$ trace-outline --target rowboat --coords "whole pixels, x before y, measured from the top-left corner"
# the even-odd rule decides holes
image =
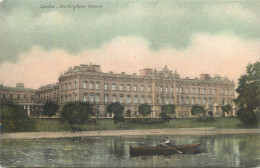
[[[166,146],[148,147],[134,147],[130,146],[129,153],[130,151],[130,156],[140,156],[157,155],[169,155],[181,153],[193,153],[197,152],[200,145],[200,143],[197,143],[193,144],[177,146]]]

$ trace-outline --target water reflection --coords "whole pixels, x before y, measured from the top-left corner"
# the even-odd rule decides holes
[[[181,145],[199,142],[201,143],[200,150],[201,152],[197,154],[177,154],[169,156],[142,156],[130,158],[129,151],[129,146],[134,146],[138,147],[145,146],[149,147],[154,146],[160,143],[163,136],[149,136],[127,137],[82,137],[58,139],[17,140],[2,140],[0,145],[1,149],[0,158],[0,166],[25,166],[29,167],[36,166],[56,166],[63,167],[67,166],[76,167],[132,167],[186,167],[190,166],[197,167],[207,167],[211,166],[218,167],[240,167],[244,166],[249,167],[255,167],[260,165],[260,143],[259,141],[260,135],[223,135],[221,136],[169,136],[169,138],[173,140],[173,145]]]

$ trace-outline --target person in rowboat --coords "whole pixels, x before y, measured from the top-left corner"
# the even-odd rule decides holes
[[[160,143],[161,146],[170,146],[171,142],[168,137],[166,137],[164,142]]]

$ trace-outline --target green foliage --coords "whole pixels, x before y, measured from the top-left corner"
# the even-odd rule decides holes
[[[30,131],[34,130],[35,124],[35,122],[29,118],[29,117],[26,110],[24,110],[18,106],[11,103],[2,103],[1,108],[1,119],[2,127],[1,125],[2,132],[17,132],[26,131]]]
[[[256,62],[256,63],[248,65],[246,71],[247,69],[247,73],[239,78],[239,85],[236,91],[239,95],[235,100],[235,102],[239,108],[238,112],[238,116],[241,121],[245,124],[249,126],[256,126],[258,121],[255,112],[256,108],[260,106],[260,62]]]
[[[54,102],[46,102],[44,106],[43,107],[43,115],[51,117],[52,116],[56,115],[57,111],[58,113],[59,108],[58,104]]]
[[[229,113],[232,109],[231,105],[227,104],[221,107],[221,108],[224,114],[225,114],[225,112]]]
[[[123,122],[124,120],[123,114],[124,108],[124,106],[117,102],[115,103],[111,103],[107,106],[106,110],[111,114],[112,113],[114,113],[114,120],[115,124],[120,123],[118,122]]]
[[[191,111],[192,115],[196,115],[205,114],[205,110],[203,106],[200,106],[197,104],[193,106],[192,107]]]
[[[164,121],[165,121],[169,122],[170,118],[170,116],[168,115],[176,113],[175,112],[175,106],[173,105],[164,105],[161,107],[161,111],[160,116],[163,120]]]
[[[151,112],[151,106],[147,104],[140,104],[138,110],[138,111],[143,117],[148,116]]]
[[[87,122],[90,118],[90,116],[92,112],[92,105],[88,104],[90,103],[80,102],[70,102],[72,103],[67,103],[62,109],[60,119],[61,117],[61,121],[65,122],[64,121],[69,123],[71,127],[72,131],[73,131],[76,129],[81,128],[81,126]]]
[[[248,127],[253,127],[257,126],[258,122],[256,113],[255,113],[251,111],[247,108],[243,107],[240,107],[237,112],[237,115],[240,120]]]
[[[212,122],[216,121],[214,117],[210,116],[205,116],[197,118],[197,121],[200,122]]]

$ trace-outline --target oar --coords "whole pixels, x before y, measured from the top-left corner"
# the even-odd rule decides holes
[[[184,153],[182,152],[181,151],[169,146],[162,143],[162,147],[163,146],[167,147],[176,151],[180,154]]]

